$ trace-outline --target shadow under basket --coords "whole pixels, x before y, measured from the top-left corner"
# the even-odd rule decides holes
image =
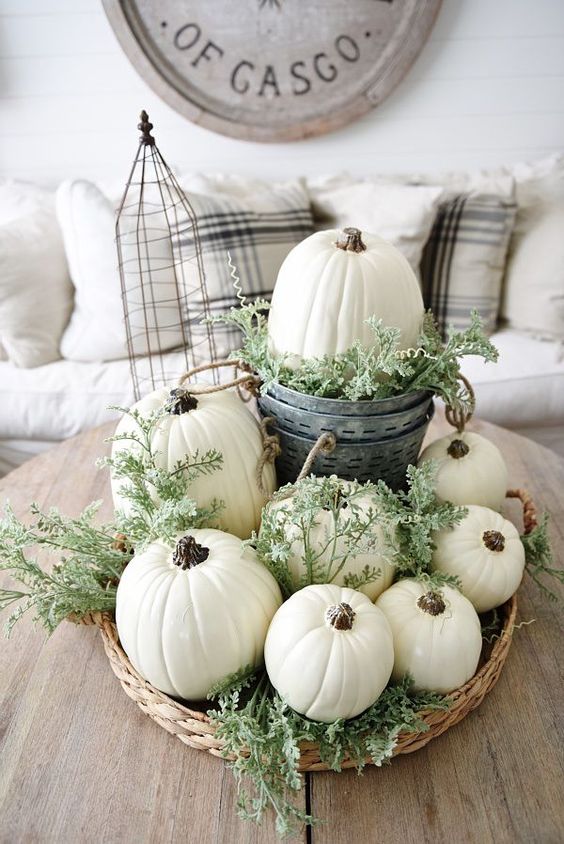
[[[429,391],[419,391],[385,399],[352,402],[309,396],[276,384],[264,395],[257,398],[261,415],[272,419],[271,430],[278,435],[282,452],[276,461],[278,482],[282,485],[293,482],[297,479],[309,453],[321,435],[331,433],[336,439],[335,448],[329,453],[321,453],[317,455],[311,469],[314,475],[337,475],[346,480],[356,479],[360,482],[383,480],[394,490],[404,486],[407,466],[416,462],[426,430],[434,412],[433,396]]]

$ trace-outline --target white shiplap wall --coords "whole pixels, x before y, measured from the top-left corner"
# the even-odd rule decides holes
[[[339,132],[294,144],[263,145],[223,138],[191,124],[164,104],[143,82],[123,55],[98,0],[0,0],[0,174],[52,184],[72,175],[104,180],[122,179],[135,149],[137,113],[144,106],[157,126],[159,142],[169,161],[178,168],[236,172],[271,177],[329,172],[346,168],[353,172],[408,171],[487,166],[538,157],[564,147],[564,0],[445,0],[431,38],[407,78],[379,109]]]

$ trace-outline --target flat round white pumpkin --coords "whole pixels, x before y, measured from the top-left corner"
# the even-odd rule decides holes
[[[497,512],[483,506],[469,505],[466,517],[459,523],[434,534],[433,568],[444,573],[456,576],[461,584],[461,591],[472,603],[477,612],[485,612],[499,606],[511,597],[519,587],[525,567],[525,551],[516,527]]]
[[[367,597],[358,591],[333,585],[311,585],[293,594],[278,610],[271,623],[265,645],[265,663],[271,683],[291,708],[313,720],[324,722],[355,717],[376,701],[388,682],[394,661],[391,631],[384,615]]]
[[[179,536],[173,545],[157,540],[131,559],[119,582],[116,601],[116,623],[121,643],[135,669],[156,688],[172,696],[192,700],[203,699],[214,684],[249,665],[258,666],[263,662],[263,647],[269,624],[282,599],[276,580],[258,560],[254,551],[236,537],[221,531],[206,529]]]

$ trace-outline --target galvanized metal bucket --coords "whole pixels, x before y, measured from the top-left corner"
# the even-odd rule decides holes
[[[270,429],[279,436],[281,453],[276,462],[278,480],[281,485],[296,480],[313,446],[322,434],[333,434],[336,440],[335,448],[330,454],[317,454],[311,469],[314,474],[325,475],[335,474],[347,480],[370,481],[382,479],[395,490],[404,486],[407,466],[416,462],[426,430],[434,412],[433,397],[430,391],[419,391],[385,399],[358,402],[329,399],[306,395],[276,384],[265,395],[257,398],[261,415],[274,419]]]

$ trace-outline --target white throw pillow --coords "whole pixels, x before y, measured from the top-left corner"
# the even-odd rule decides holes
[[[63,182],[56,193],[57,215],[62,232],[70,273],[75,289],[75,305],[70,321],[61,341],[61,353],[64,358],[79,361],[96,361],[123,358],[128,354],[123,316],[122,298],[115,241],[115,215],[113,205],[93,183],[81,180]]]
[[[501,314],[510,327],[544,338],[564,340],[564,156],[554,156],[531,165],[522,164],[514,168],[516,180],[518,209],[515,227],[510,244]]]
[[[15,366],[27,368],[46,364],[59,358],[59,343],[72,306],[72,292],[62,239],[55,214],[53,195],[34,186],[7,181],[0,186],[0,340],[4,353]]]
[[[236,177],[190,176],[181,180],[197,219],[211,313],[219,314],[238,302],[226,258],[229,250],[238,269],[244,294],[254,298],[271,294],[280,265],[292,247],[313,231],[308,194],[299,182],[276,185]],[[137,202],[135,193],[130,192],[120,222],[121,259],[124,266],[131,343],[136,356],[183,347],[185,338],[192,347],[195,364],[209,359],[208,327],[201,325],[203,304],[199,291],[199,279],[191,227],[180,204],[171,218],[172,247],[160,202],[146,219],[148,247],[142,253],[143,271],[150,263],[154,294],[159,300],[156,308],[144,307],[137,249]],[[115,206],[94,184],[82,181],[61,184],[57,196],[57,210],[76,293],[76,307],[61,345],[64,358],[80,361],[112,360],[128,355],[115,238]],[[241,342],[236,331],[220,325],[213,327],[217,357],[226,355]],[[175,262],[180,289],[180,303],[173,266]],[[179,324],[184,319],[184,334]]]
[[[432,228],[439,202],[443,194],[443,188],[436,186],[417,186],[398,184],[386,184],[377,179],[356,180],[341,176],[310,180],[308,186],[317,228],[343,228],[347,226],[354,226],[368,232],[377,234],[395,245],[409,261],[414,270],[418,272],[423,249]]]

